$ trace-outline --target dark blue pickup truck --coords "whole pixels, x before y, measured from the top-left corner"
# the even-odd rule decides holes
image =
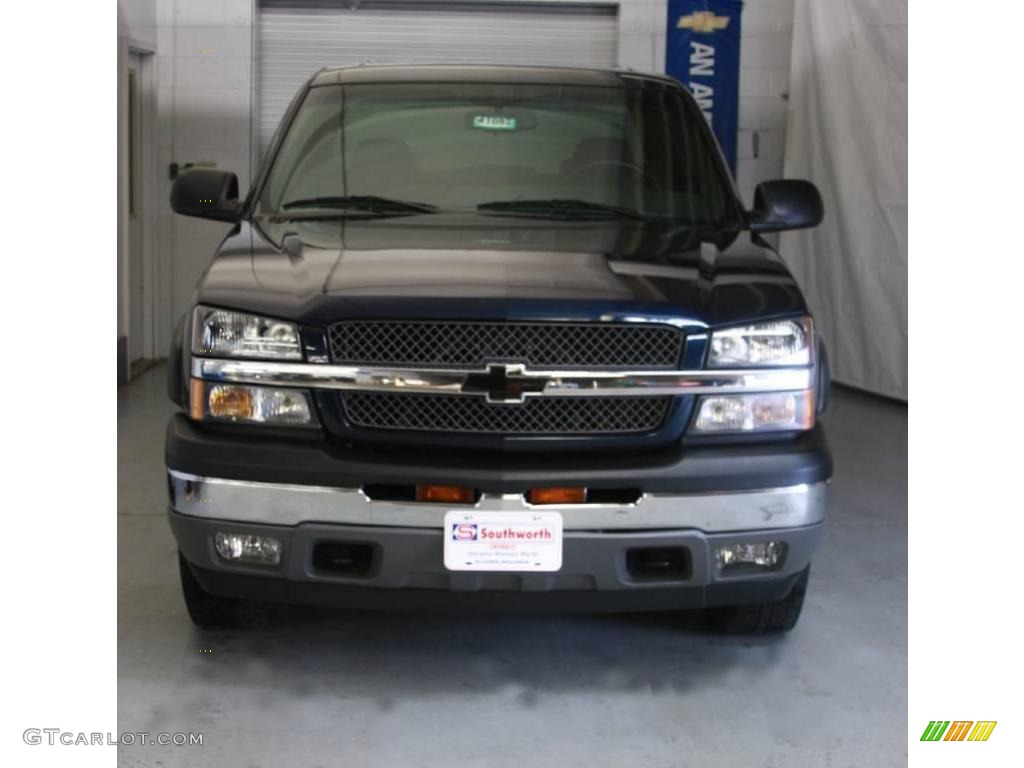
[[[762,234],[816,225],[823,218],[821,197],[808,181],[772,181],[758,186],[752,210],[744,209],[707,124],[687,91],[672,78],[630,72],[521,67],[431,65],[328,68],[309,79],[288,109],[262,169],[244,200],[232,173],[206,169],[186,171],[174,183],[171,200],[175,212],[234,224],[197,286],[193,308],[178,326],[171,355],[169,393],[182,410],[171,417],[166,438],[170,523],[179,547],[183,591],[192,620],[205,627],[236,624],[256,600],[386,609],[613,611],[699,609],[723,632],[791,630],[801,611],[812,554],[822,535],[832,463],[818,417],[827,402],[827,360],[801,292]]]

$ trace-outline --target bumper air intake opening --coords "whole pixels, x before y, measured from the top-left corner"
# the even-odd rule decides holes
[[[634,488],[592,488],[588,490],[587,502],[594,504],[621,504],[626,505],[638,503],[643,495],[642,489]]]
[[[371,575],[376,561],[376,547],[368,543],[331,541],[316,542],[313,549],[312,564],[315,572],[324,575],[355,577],[367,577]]]
[[[626,570],[632,580],[637,581],[680,581],[689,579],[691,575],[691,557],[688,549],[684,547],[659,547],[657,548],[637,548],[629,549],[626,554]]]

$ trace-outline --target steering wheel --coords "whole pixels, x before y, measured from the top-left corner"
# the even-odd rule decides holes
[[[587,163],[569,172],[567,176],[574,176],[592,168],[604,166],[614,166],[627,168],[644,177],[656,191],[661,191],[661,185],[657,178],[643,168],[635,164],[622,161],[608,160],[599,160]]]

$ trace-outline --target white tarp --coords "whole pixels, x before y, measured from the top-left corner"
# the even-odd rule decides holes
[[[810,179],[821,188],[827,216],[819,229],[783,234],[781,250],[801,285],[828,346],[834,380],[904,400],[907,396],[907,11],[906,0],[797,0],[795,10],[789,111],[785,159],[785,177]]]

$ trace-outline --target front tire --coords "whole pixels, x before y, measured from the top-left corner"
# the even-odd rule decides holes
[[[796,626],[801,613],[809,577],[809,565],[800,574],[787,595],[783,599],[773,602],[721,607],[710,609],[708,615],[712,627],[720,633],[734,635],[763,635],[790,631]]]
[[[179,550],[179,568],[182,591],[187,611],[193,623],[201,629],[208,630],[237,628],[243,624],[243,607],[241,601],[212,594],[203,589],[184,557]]]

